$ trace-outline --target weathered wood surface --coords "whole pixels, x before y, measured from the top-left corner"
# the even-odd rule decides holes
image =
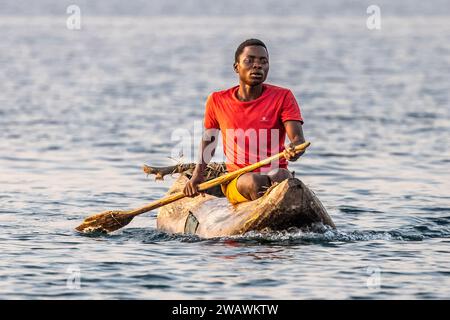
[[[157,228],[170,233],[194,233],[200,237],[207,238],[243,234],[249,231],[256,231],[268,228],[272,230],[284,230],[291,227],[303,228],[319,222],[335,228],[334,223],[319,200],[311,190],[295,177],[284,181],[271,189],[262,197],[254,201],[242,203],[234,206],[230,204],[226,198],[218,197],[208,194],[191,198],[185,198],[160,208],[157,220]],[[176,181],[169,191],[168,195],[182,191],[189,178],[182,175]],[[198,226],[193,229],[191,223],[185,224],[190,213],[198,220]]]

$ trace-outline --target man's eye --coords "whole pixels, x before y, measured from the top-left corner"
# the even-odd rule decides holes
[[[247,63],[251,63],[251,59],[247,58],[245,58],[244,61],[244,63],[249,64]]]

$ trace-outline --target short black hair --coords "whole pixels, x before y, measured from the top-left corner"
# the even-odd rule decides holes
[[[257,39],[248,39],[246,40],[240,44],[236,50],[235,55],[235,62],[239,62],[239,58],[243,51],[245,47],[250,46],[261,46],[265,48],[268,53],[268,51],[266,46],[261,40]]]

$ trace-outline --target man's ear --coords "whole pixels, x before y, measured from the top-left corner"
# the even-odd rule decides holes
[[[238,66],[238,62],[236,62],[233,64],[233,68],[235,72],[235,73],[239,73]]]

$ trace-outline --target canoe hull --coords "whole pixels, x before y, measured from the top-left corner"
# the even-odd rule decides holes
[[[284,181],[267,191],[264,196],[254,201],[246,202],[235,205],[230,204],[226,198],[207,194],[203,197],[199,196],[194,198],[185,198],[160,208],[157,219],[157,228],[163,231],[171,233],[186,233],[195,234],[203,238],[219,237],[243,234],[250,231],[259,231],[267,229],[274,230],[284,230],[291,227],[304,228],[316,223],[321,223],[335,228],[335,225],[323,206],[313,192],[298,179],[293,178]],[[188,180],[185,176],[180,176],[168,192],[168,195],[182,190]]]

